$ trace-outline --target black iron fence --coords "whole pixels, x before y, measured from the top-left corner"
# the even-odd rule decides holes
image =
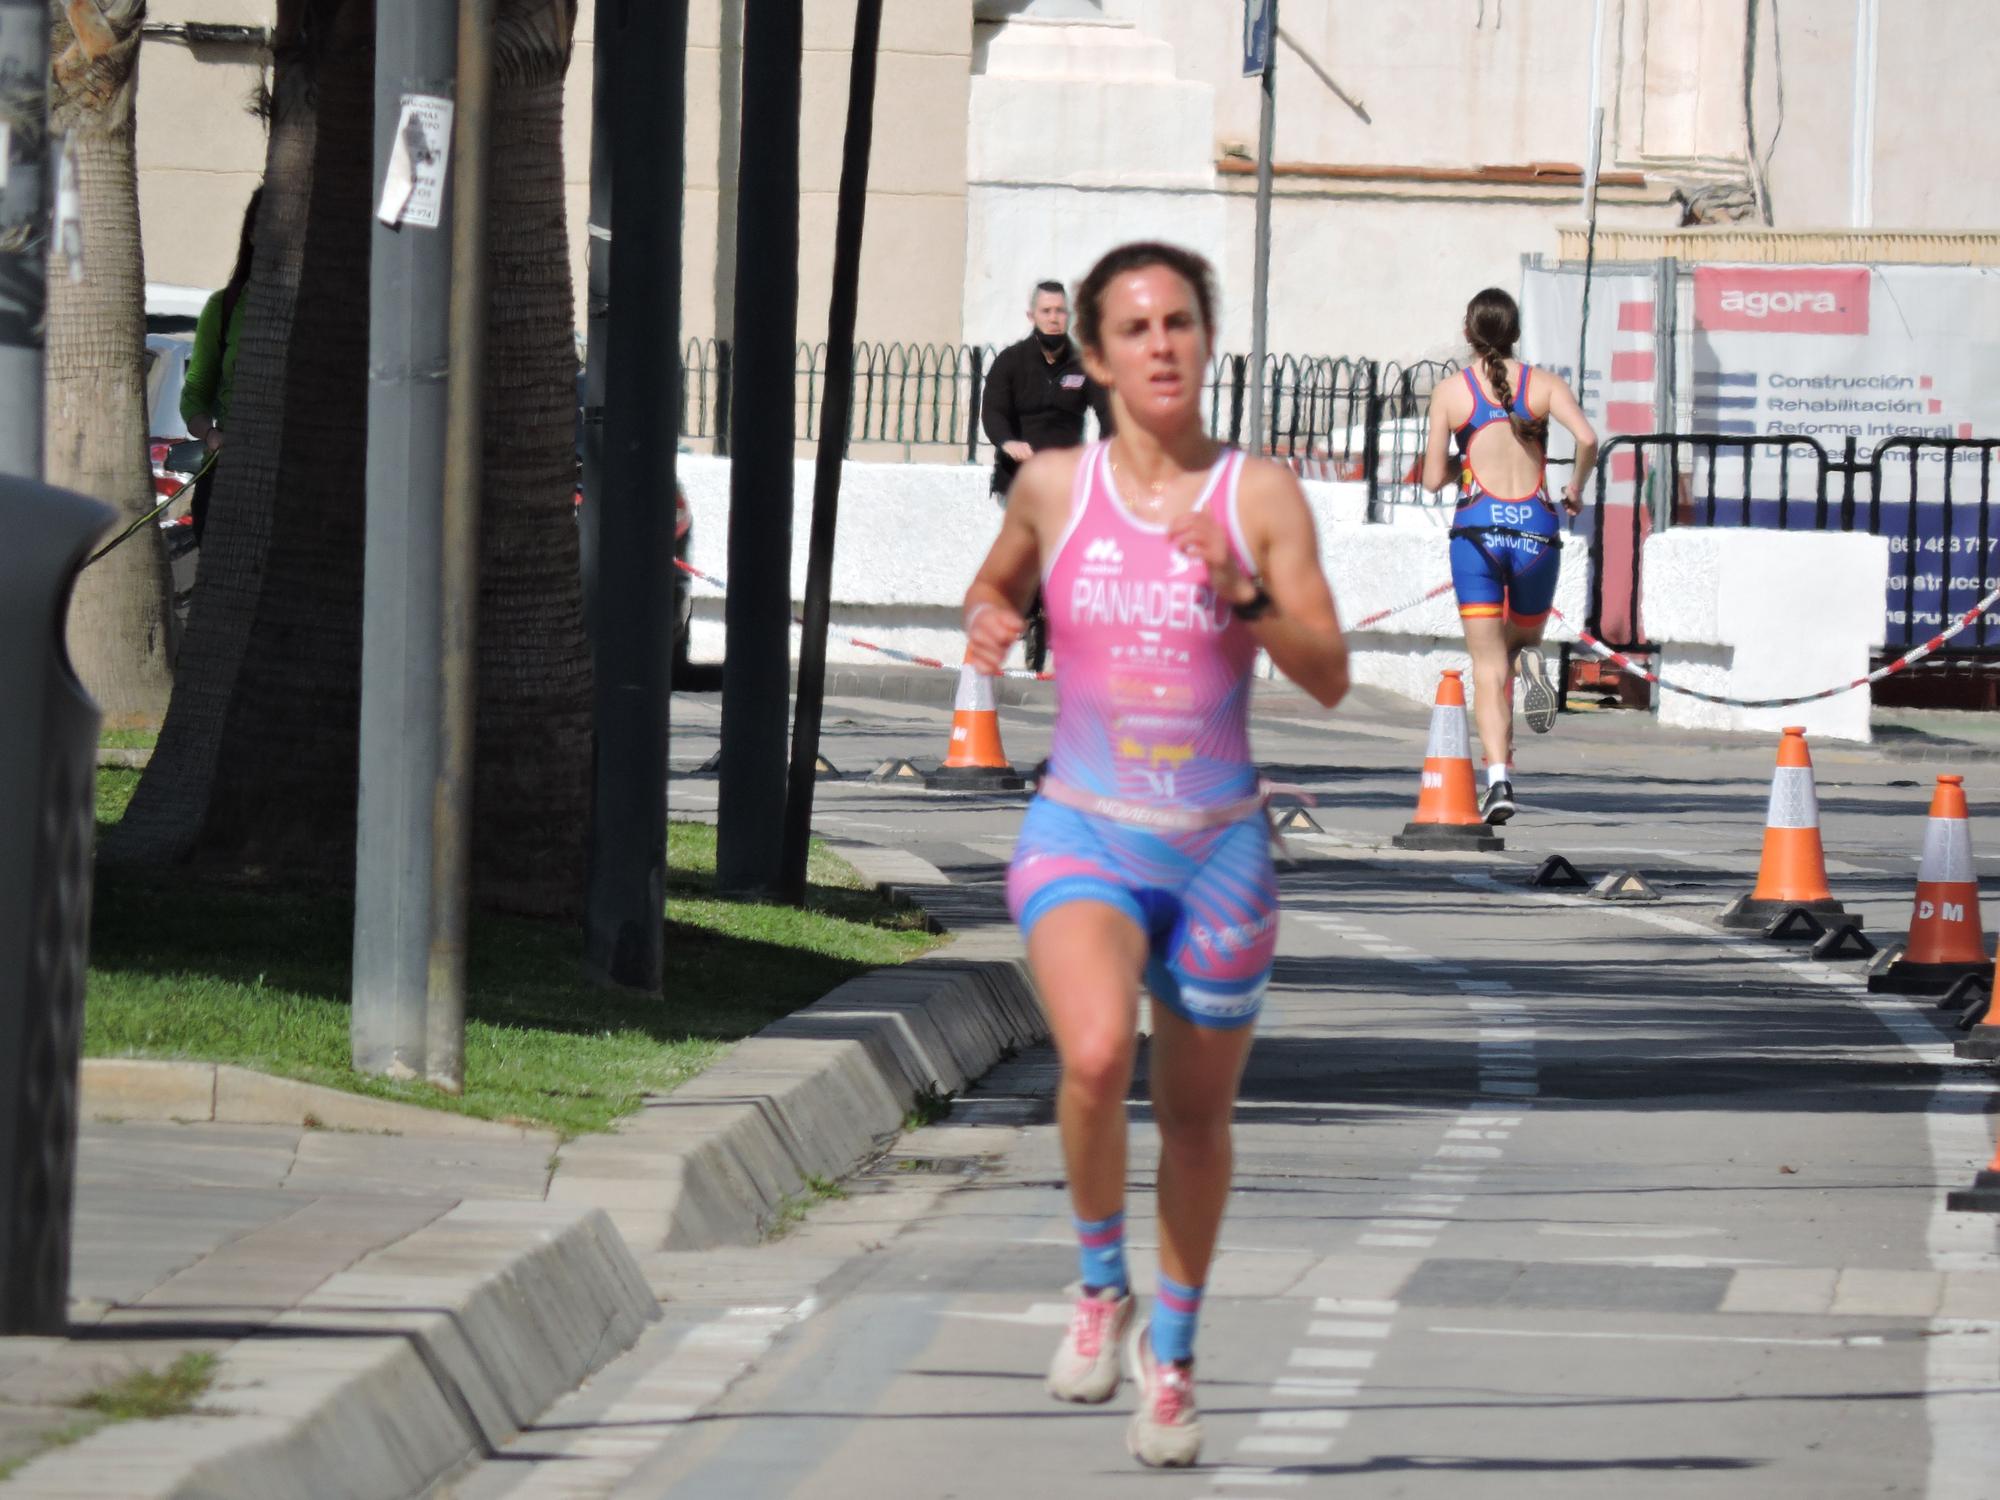
[[[1656,434],[1613,438],[1600,454],[1588,523],[1592,541],[1590,629],[1616,649],[1644,649],[1642,556],[1644,536],[1661,526],[1688,525],[1865,532],[1886,537],[1891,554],[1885,610],[1885,650],[1896,655],[1928,639],[2000,584],[2000,530],[1991,513],[1999,438],[1893,437],[1864,453],[1851,436],[1836,452],[1804,435]],[[2000,655],[2000,613],[1987,612],[1946,646],[1945,655]]]
[[[1340,357],[1271,356],[1263,362],[1266,450],[1293,463],[1306,478],[1367,480],[1385,503],[1394,503],[1403,487],[1414,486],[1423,453],[1425,412],[1432,388],[1458,366],[1433,360],[1406,364]],[[847,443],[899,446],[923,456],[977,463],[991,461],[991,446],[980,423],[985,376],[997,351],[993,346],[869,343],[855,348],[855,387]],[[728,453],[733,360],[729,340],[691,340],[684,348],[681,437],[711,443],[717,453]],[[1220,355],[1212,361],[1205,380],[1204,406],[1211,435],[1228,442],[1246,443],[1251,369],[1247,355]],[[798,345],[794,393],[801,441],[818,441],[824,406],[827,348],[803,343]]]

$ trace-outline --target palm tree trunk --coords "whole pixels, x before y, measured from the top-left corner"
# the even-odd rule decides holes
[[[230,706],[207,816],[196,853],[233,868],[280,871],[348,883],[354,871],[364,519],[373,106],[373,0],[329,0],[324,9],[329,27],[311,77],[317,116],[301,268],[279,424],[280,444],[261,590]]]
[[[114,838],[113,855],[158,861],[195,855],[234,867],[351,880],[355,844],[372,125],[372,0],[281,0],[279,70],[267,178],[232,404],[232,446],[218,479],[179,686],[151,766]],[[574,912],[581,904],[590,748],[590,664],[583,624],[574,513],[576,367],[561,158],[562,90],[574,26],[574,0],[501,0],[496,36],[490,284],[474,851],[474,881],[482,903],[538,913]]]
[[[582,906],[591,745],[591,668],[583,620],[574,498],[577,357],[567,246],[562,151],[563,86],[575,23],[575,0],[501,0],[497,22],[489,235],[490,289],[486,382],[479,685],[475,787],[474,878],[482,903],[530,912],[571,914]]]
[[[295,345],[302,294],[308,283],[308,217],[313,201],[324,107],[317,83],[329,49],[364,46],[369,33],[355,28],[373,20],[368,0],[278,0],[264,198],[258,221],[252,274],[245,293],[232,404],[228,462],[219,468],[188,629],[176,665],[176,688],[155,752],[127,813],[105,839],[104,858],[153,862],[178,861],[191,855],[210,815],[232,710],[259,617],[287,447],[286,418],[294,374],[311,384],[315,351]],[[351,435],[346,448],[320,455],[328,465],[342,465],[361,448]],[[360,299],[344,311],[365,325]],[[364,182],[371,147],[361,146]],[[357,114],[366,122],[372,109],[365,100]]]
[[[128,521],[152,509],[144,371],[144,277],[139,228],[133,114],[143,0],[51,0],[51,126],[67,136],[74,158],[82,217],[81,278],[73,279],[67,255],[58,247],[48,277],[46,353],[46,471],[49,482],[104,499]],[[80,575],[72,600],[68,631],[71,660],[111,726],[160,723],[172,688],[172,585],[159,530],[148,526]]]

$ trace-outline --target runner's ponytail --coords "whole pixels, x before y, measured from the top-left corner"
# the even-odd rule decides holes
[[[1515,410],[1515,396],[1505,363],[1513,354],[1520,335],[1519,309],[1513,298],[1502,289],[1489,288],[1478,293],[1467,306],[1465,331],[1475,357],[1480,360],[1498,405],[1506,412],[1516,440],[1546,453],[1549,429],[1548,417],[1525,417]]]

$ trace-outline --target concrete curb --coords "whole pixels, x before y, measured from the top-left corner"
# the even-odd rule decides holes
[[[960,935],[942,952],[853,979],[813,1004],[769,1026],[672,1094],[655,1099],[611,1135],[580,1139],[561,1148],[550,1201],[601,1207],[638,1248],[683,1251],[754,1242],[811,1177],[844,1177],[881,1150],[900,1129],[910,1106],[925,1092],[958,1093],[1013,1049],[1040,1041],[1047,1031],[1014,930],[996,925]],[[891,895],[922,904],[921,890],[947,882],[935,869],[907,853],[857,846],[839,851]]]
[[[427,1137],[556,1143],[556,1132],[476,1118],[264,1074],[238,1066],[194,1061],[92,1057],[81,1064],[81,1100],[84,1117],[99,1120],[293,1125]]]
[[[633,1342],[659,1309],[629,1250],[602,1213],[537,1203],[468,1203],[330,1279],[301,1304],[225,1352],[205,1405],[214,1415],[120,1424],[31,1462],[9,1481],[9,1494],[30,1497],[118,1496],[130,1500],[395,1500],[424,1492],[471,1458],[490,1453]],[[184,1325],[239,1317],[238,1309],[192,1308],[177,1316]],[[159,1317],[159,1308],[112,1313],[105,1328]]]

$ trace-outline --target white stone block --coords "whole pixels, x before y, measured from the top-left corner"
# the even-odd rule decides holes
[[[1864,534],[1682,526],[1647,538],[1642,556],[1643,620],[1647,636],[1663,646],[1660,675],[1670,681],[1736,699],[1798,696],[1852,681],[1867,672],[1872,649],[1882,644],[1889,557],[1887,539]],[[1663,725],[1765,734],[1796,723],[1818,737],[1868,741],[1871,698],[1865,687],[1812,703],[1780,708],[1748,709],[1712,704],[1668,691],[1658,695]]]

